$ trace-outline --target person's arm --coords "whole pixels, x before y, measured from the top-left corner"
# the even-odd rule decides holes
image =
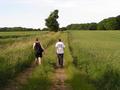
[[[57,42],[55,45],[55,48],[57,48],[58,44],[57,46]]]
[[[40,42],[40,45],[43,50],[43,54],[45,54],[45,50],[42,44]]]
[[[56,42],[55,47],[55,53],[57,53],[57,49],[58,45]]]
[[[40,43],[42,49],[44,50],[44,48],[42,44]]]
[[[33,43],[33,50],[35,46],[35,43]]]

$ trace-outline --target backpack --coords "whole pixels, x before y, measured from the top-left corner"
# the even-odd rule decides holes
[[[38,53],[42,53],[44,51],[41,46],[39,42],[37,42],[36,44],[35,42],[35,47],[34,47],[36,52]]]

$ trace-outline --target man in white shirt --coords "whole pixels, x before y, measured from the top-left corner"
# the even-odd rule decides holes
[[[56,51],[58,59],[58,64],[62,67],[63,67],[63,63],[64,51],[65,46],[63,42],[62,43],[61,39],[59,39],[55,46],[56,47]]]

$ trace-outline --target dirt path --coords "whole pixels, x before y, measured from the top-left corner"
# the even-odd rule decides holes
[[[56,68],[54,76],[52,78],[52,85],[50,90],[70,90],[70,86],[68,86],[65,82],[67,78],[66,73],[65,75],[65,70],[63,69],[59,69],[61,68],[57,69]]]
[[[1,90],[19,90],[22,86],[26,84],[28,79],[32,73],[36,66],[34,63],[35,62],[33,62],[30,67],[26,69],[20,73],[18,75],[15,79],[11,80],[7,83],[10,83]]]

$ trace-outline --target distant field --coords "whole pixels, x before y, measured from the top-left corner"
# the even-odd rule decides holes
[[[64,82],[71,86],[71,90],[120,90],[120,31],[76,31],[56,32],[58,33],[52,32],[47,32],[33,31],[29,32],[25,31],[27,32],[0,32],[0,87],[3,87],[3,85],[7,84],[9,80],[15,78],[17,74],[18,74],[27,68],[29,68],[35,57],[34,55],[34,51],[32,47],[36,37],[38,37],[45,49],[45,53],[43,59],[43,64],[34,69],[34,70],[28,80],[27,84],[23,86],[20,90],[50,90],[51,80],[51,74],[53,77],[54,73],[54,66],[56,62],[55,46],[54,48],[54,46],[58,38],[62,38],[62,40],[65,44],[66,48],[65,49],[65,66],[64,68],[66,72],[68,79]]]

